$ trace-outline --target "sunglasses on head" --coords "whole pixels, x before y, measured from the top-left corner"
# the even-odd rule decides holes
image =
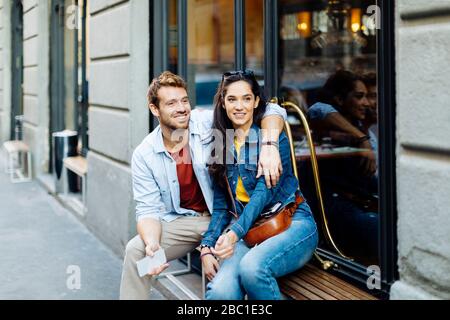
[[[246,69],[246,70],[229,71],[224,73],[222,79],[223,80],[229,77],[234,76],[255,77],[254,76],[254,72],[251,70]]]

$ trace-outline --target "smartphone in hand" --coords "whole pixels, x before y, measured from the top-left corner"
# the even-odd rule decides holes
[[[153,257],[147,256],[144,259],[137,261],[137,265],[139,276],[142,277],[146,276],[150,271],[165,264],[167,261],[165,253],[163,249],[158,249],[160,250],[156,251]]]

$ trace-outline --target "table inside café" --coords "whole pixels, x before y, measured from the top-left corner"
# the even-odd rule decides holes
[[[347,146],[326,146],[318,145],[320,146],[315,146],[316,156],[318,160],[323,159],[343,158],[350,157],[356,157],[367,156],[373,151],[369,149],[351,147]],[[297,144],[295,147],[296,160],[301,161],[310,159],[311,155],[309,147],[301,146]]]

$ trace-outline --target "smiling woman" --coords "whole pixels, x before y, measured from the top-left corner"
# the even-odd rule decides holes
[[[224,106],[227,114],[233,125],[234,129],[242,131],[245,135],[248,131],[252,123],[253,115],[254,111],[258,106],[260,99],[259,97],[255,97],[251,90],[250,84],[244,81],[240,81],[230,84],[227,89],[224,100]],[[243,137],[237,137],[242,142]]]
[[[229,145],[234,141],[226,141],[227,137],[227,129],[234,129],[238,134],[236,138],[242,143],[249,131],[252,124],[260,126],[263,115],[266,110],[266,102],[260,87],[252,71],[246,70],[242,71],[227,72],[223,74],[222,79],[214,99],[214,123],[213,127],[221,132],[223,139],[223,146]],[[227,155],[223,153],[224,158],[222,164],[213,164],[210,168],[210,173],[217,181],[221,181],[225,168],[223,164],[227,163],[225,158]]]
[[[284,132],[280,136],[279,141],[270,141],[278,146],[283,168],[278,184],[268,188],[263,177],[258,176],[253,158],[260,160],[262,156],[260,146],[270,142],[261,138],[261,118],[266,106],[261,90],[252,71],[225,72],[215,97],[214,122],[213,127],[222,133],[223,141],[222,158],[213,157],[209,170],[215,183],[213,211],[211,221],[202,241],[202,248],[209,248],[210,252],[201,253],[202,263],[206,275],[210,280],[205,297],[210,300],[220,300],[225,299],[238,300],[243,299],[245,295],[254,300],[278,300],[282,296],[275,279],[300,268],[309,261],[317,245],[318,238],[316,225],[308,205],[302,198],[297,179],[294,175],[290,155],[290,145]],[[258,247],[249,241],[250,230],[260,215],[266,210],[280,204],[282,208],[291,210],[289,223],[258,242]],[[223,260],[219,269],[215,256]],[[234,134],[230,135],[230,128]]]

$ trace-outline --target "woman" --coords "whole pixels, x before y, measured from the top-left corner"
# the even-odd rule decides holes
[[[329,220],[336,242],[344,251],[368,265],[377,263],[379,217],[377,205],[378,183],[376,172],[376,161],[375,154],[377,150],[363,125],[370,107],[367,97],[368,91],[363,78],[349,71],[339,70],[328,78],[319,95],[319,101],[309,109],[308,114],[315,131],[328,130],[341,133],[347,139],[335,140],[333,141],[348,146],[372,150],[362,157],[331,158],[320,164],[320,171],[323,189],[323,197],[329,216]],[[374,164],[369,171],[365,170],[367,164]],[[315,190],[304,190],[307,195]]]
[[[308,204],[304,202],[297,208],[290,227],[285,231],[252,248],[248,247],[242,239],[263,210],[271,207],[279,201],[284,205],[295,201],[295,196],[298,191],[298,181],[293,173],[290,155],[290,148],[287,136],[282,132],[279,141],[279,151],[282,159],[283,171],[278,185],[271,189],[267,189],[264,177],[256,178],[260,143],[260,122],[266,106],[259,86],[252,71],[225,72],[215,98],[214,128],[222,134],[225,148],[220,159],[211,158],[210,173],[214,182],[214,207],[209,227],[203,238],[201,259],[206,275],[211,281],[208,285],[205,299],[220,300],[241,300],[247,294],[249,299],[266,300],[280,299],[281,295],[276,279],[300,268],[309,261],[316,248],[318,240],[317,228]],[[227,201],[228,191],[225,179],[227,179],[235,202],[238,219],[228,212],[231,207]],[[216,258],[222,259],[220,267]],[[234,136],[229,134],[231,128]]]

